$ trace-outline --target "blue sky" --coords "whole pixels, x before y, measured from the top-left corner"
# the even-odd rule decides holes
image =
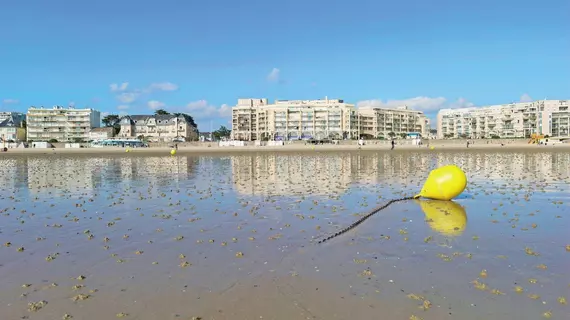
[[[566,0],[531,1],[523,0],[481,1],[403,0],[386,2],[378,0],[327,1],[321,0],[254,1],[110,0],[86,1],[41,0],[7,1],[0,4],[0,110],[25,110],[30,106],[74,105],[78,107],[89,106],[108,113],[146,114],[158,107],[172,111],[187,112],[195,117],[202,132],[229,122],[228,112],[239,97],[286,99],[342,98],[354,103],[390,106],[405,103],[433,116],[439,108],[506,103],[532,98],[570,99],[570,2]]]

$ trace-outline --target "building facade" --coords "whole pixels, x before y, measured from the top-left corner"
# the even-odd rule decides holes
[[[168,114],[169,115],[131,115],[125,116],[120,119],[120,131],[117,136],[119,137],[143,139],[154,142],[169,142],[175,140],[193,141],[198,139],[198,129],[194,122],[189,116]]]
[[[25,114],[17,112],[0,112],[0,141],[5,142],[17,142],[26,141]]]
[[[347,103],[341,99],[330,99],[326,98],[319,100],[278,100],[271,104],[265,99],[238,99],[238,104],[232,108],[232,139],[249,141],[256,140],[284,140],[315,139],[332,139],[337,140],[361,138],[384,138],[399,137],[404,134],[417,133],[427,137],[429,133],[429,121],[422,112],[409,109],[405,106],[396,109],[368,108],[356,109],[354,105]]]
[[[71,141],[88,141],[90,129],[100,127],[101,120],[100,112],[91,108],[78,109],[70,107],[66,108],[59,106],[54,106],[53,108],[33,107],[29,108],[26,116],[27,128],[27,137],[28,141],[42,141],[57,140],[58,142]]]
[[[568,100],[541,100],[530,102],[523,102],[507,104],[457,109],[443,109],[438,112],[437,134],[439,139],[448,138],[523,138],[528,137],[532,134],[539,134],[566,137],[570,135],[568,128],[568,121],[570,114]]]
[[[359,125],[359,132],[361,136],[374,139],[378,138],[391,139],[397,137],[403,137],[414,133],[425,137],[429,137],[430,124],[429,120],[422,111],[411,110],[406,106],[402,106],[395,109],[375,108],[362,108],[358,109]]]
[[[92,128],[89,133],[89,140],[101,140],[110,138],[114,137],[115,133],[115,128],[111,127],[102,127],[98,128]]]
[[[268,104],[267,99],[239,99],[237,105],[232,108],[232,140],[284,140],[315,139],[338,139],[358,137],[358,118],[354,105],[346,103],[341,99],[330,99],[326,98],[319,100],[277,100],[272,104]]]

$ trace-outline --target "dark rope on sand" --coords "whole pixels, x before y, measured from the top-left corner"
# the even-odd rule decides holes
[[[365,215],[347,227],[319,241],[318,240],[318,244],[322,243],[336,237],[341,235],[353,229],[372,216],[382,210],[386,208],[393,203],[408,200],[412,200],[418,197],[404,197],[406,198],[395,199],[391,200],[387,203],[385,205],[381,206],[375,208]]]

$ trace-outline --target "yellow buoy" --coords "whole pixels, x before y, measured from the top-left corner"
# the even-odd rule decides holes
[[[173,148],[170,152],[171,155],[175,155],[176,154],[176,150],[174,149]]]
[[[130,152],[130,150],[128,148],[124,151],[126,152]]]
[[[430,150],[434,150],[436,148],[434,146],[430,146]]]
[[[415,200],[419,203],[422,210],[431,229],[441,234],[448,236],[456,236],[462,234],[466,227],[467,223],[467,215],[464,208],[456,202],[451,201],[429,200]]]
[[[430,173],[419,194],[414,197],[419,198],[421,197],[436,200],[450,200],[456,197],[463,192],[467,184],[467,179],[465,173],[458,166],[452,165],[448,165],[432,170]]]

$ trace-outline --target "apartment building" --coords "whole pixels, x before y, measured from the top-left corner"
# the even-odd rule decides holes
[[[531,102],[521,102],[508,104],[456,109],[444,109],[440,110],[437,117],[438,121],[437,126],[438,138],[490,138],[494,137],[507,138],[513,138],[528,137],[534,133],[552,136],[569,136],[568,124],[570,115],[568,100],[540,100]]]
[[[326,98],[318,100],[277,100],[272,104],[268,104],[267,99],[238,99],[238,103],[232,110],[232,139],[239,140],[281,140],[318,139],[338,139],[358,137],[358,118],[354,105],[346,103],[341,99],[330,99]]]
[[[55,106],[51,108],[37,107],[29,108],[26,116],[27,126],[27,137],[28,141],[42,141],[57,140],[58,142],[77,141],[85,141],[89,140],[89,133],[92,128],[100,127],[101,120],[99,111],[90,108],[78,109],[71,107],[65,108],[61,106]]]
[[[0,141],[5,142],[18,142],[26,140],[26,130],[24,125],[25,119],[25,114],[18,112],[0,112]]]
[[[354,105],[347,103],[341,99],[329,99],[325,96],[325,99],[315,100],[276,100],[273,104],[269,104],[267,99],[238,99],[238,104],[232,108],[232,139],[239,140],[278,140],[319,139],[349,139],[362,137],[369,138],[384,138],[399,137],[404,134],[416,133],[428,137],[430,128],[430,123],[426,116],[420,111],[411,110],[404,106],[395,109],[373,108],[366,108],[356,109]]]
[[[421,111],[411,110],[406,106],[402,106],[395,109],[375,108],[358,108],[359,130],[360,135],[367,138],[382,138],[389,139],[415,133],[425,137],[429,137],[430,121]]]
[[[116,137],[137,138],[141,138],[155,142],[170,142],[174,140],[193,141],[198,139],[198,130],[196,125],[191,117],[182,114],[178,115],[170,114],[165,115],[128,115],[121,118],[119,122],[120,126],[120,131]]]

